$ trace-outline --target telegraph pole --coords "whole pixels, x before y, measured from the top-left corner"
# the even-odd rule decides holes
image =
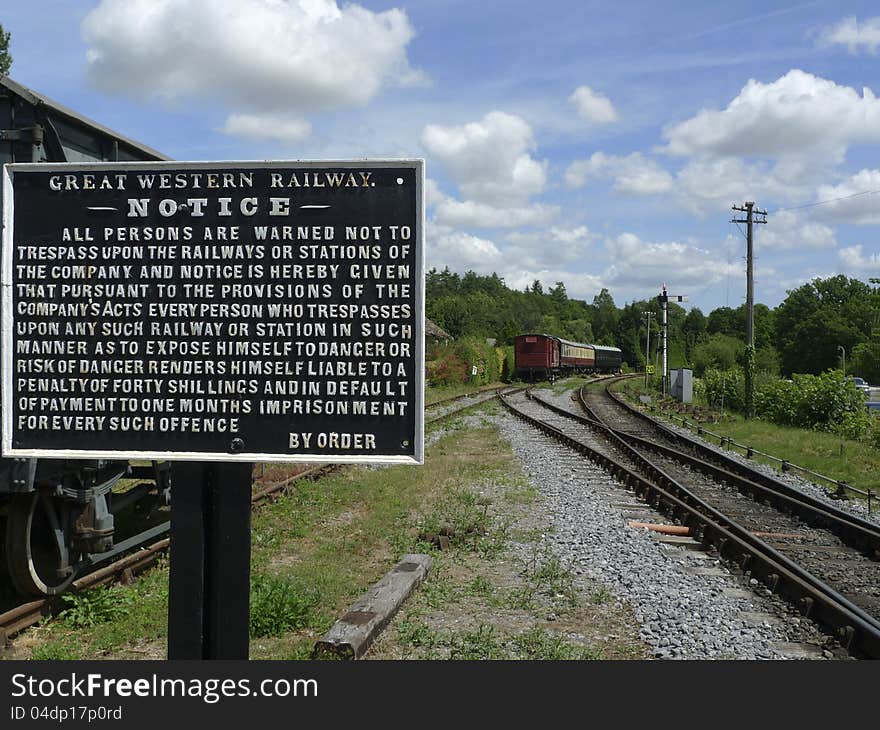
[[[733,211],[746,213],[746,219],[733,218],[731,222],[738,223],[745,223],[747,227],[747,258],[746,339],[747,339],[745,384],[746,388],[745,396],[747,417],[751,419],[754,415],[754,372],[755,364],[754,317],[753,242],[753,223],[766,224],[767,210],[755,210],[755,202],[744,202],[743,207],[732,206]]]
[[[647,389],[649,382],[650,356],[650,325],[651,317],[654,313],[650,311],[644,311],[643,313],[647,319],[646,353],[645,380],[645,386]]]

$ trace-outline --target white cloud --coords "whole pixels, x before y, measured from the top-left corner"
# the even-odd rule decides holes
[[[273,115],[261,116],[249,114],[233,114],[228,117],[222,130],[225,134],[258,140],[262,139],[277,140],[284,142],[295,142],[308,138],[311,132],[311,126],[308,121],[297,119],[289,119]]]
[[[426,178],[425,183],[425,196],[426,206],[430,207],[443,202],[447,197],[441,190],[435,180],[431,178]]]
[[[376,13],[354,4],[339,7],[335,0],[238,0],[226,3],[213,0],[103,0],[82,21],[82,32],[87,45],[88,76],[102,91],[170,101],[207,98],[219,101],[235,113],[228,123],[229,129],[252,134],[269,123],[256,119],[267,115],[269,120],[291,114],[288,131],[295,130],[303,115],[367,104],[387,84],[407,84],[419,81],[419,74],[409,67],[405,49],[415,34],[404,11],[397,9]]]
[[[530,153],[535,147],[531,127],[521,117],[493,110],[479,121],[457,126],[427,125],[421,136],[422,144],[432,157],[449,170],[465,198],[501,207],[522,204],[531,196],[542,192],[546,182],[546,162],[534,159]]]
[[[816,221],[804,218],[802,213],[791,211],[782,211],[769,217],[766,225],[756,226],[757,230],[754,237],[756,250],[819,250],[832,248],[837,245],[833,229],[828,226]]]
[[[536,280],[540,281],[546,290],[554,286],[556,282],[561,281],[565,284],[567,294],[570,298],[581,299],[589,301],[606,285],[600,276],[584,272],[573,272],[568,270],[545,268],[525,268],[512,266],[504,271],[503,277],[507,286],[513,289],[523,290],[526,286],[530,286]]]
[[[834,201],[815,208],[813,213],[816,217],[835,222],[861,224],[880,224],[880,170],[872,169],[863,169],[837,185],[824,185],[819,187],[816,197],[818,201]]]
[[[668,143],[662,150],[673,155],[717,158],[736,157],[761,157],[775,159],[795,158],[801,166],[812,168],[841,162],[850,144],[862,142],[880,142],[880,103],[869,88],[864,87],[861,97],[855,89],[794,69],[775,81],[767,84],[751,79],[724,110],[703,110],[690,119],[667,128],[663,133]]]
[[[739,274],[739,266],[721,259],[714,253],[688,243],[674,242],[655,243],[642,241],[633,233],[623,233],[615,238],[607,239],[606,248],[612,263],[601,277],[610,284],[632,291],[637,287],[656,289],[664,282],[676,290],[689,286],[703,288],[722,279],[729,274]]]
[[[589,255],[591,246],[599,237],[590,231],[586,226],[582,225],[571,228],[553,226],[549,228],[525,232],[521,231],[511,232],[504,239],[508,245],[505,251],[507,258],[515,261],[521,266],[534,269],[561,264],[582,264]]]
[[[856,17],[851,16],[842,19],[836,24],[825,29],[820,38],[825,44],[832,44],[845,45],[850,53],[857,54],[862,48],[871,54],[876,54],[880,41],[880,17],[869,18],[860,25]]]
[[[488,274],[498,270],[503,262],[502,254],[493,241],[468,234],[445,226],[432,224],[428,229],[426,251],[430,267],[443,268],[447,266],[452,270],[459,271],[473,270],[478,273]]]
[[[436,221],[442,224],[461,227],[494,228],[510,228],[544,224],[559,214],[559,207],[536,204],[509,207],[495,206],[470,200],[461,201],[447,197],[435,204],[434,215]]]
[[[596,152],[588,159],[576,160],[569,165],[565,173],[565,183],[571,187],[579,187],[585,184],[588,179],[609,178],[614,180],[613,189],[618,192],[635,195],[650,195],[668,192],[673,186],[673,177],[654,161],[637,152],[624,156],[607,155],[602,152]]]
[[[805,179],[790,179],[784,170],[764,162],[748,163],[740,158],[726,157],[713,159],[699,158],[689,161],[676,175],[676,192],[682,205],[686,208],[699,215],[729,211],[732,204],[741,205],[743,201],[772,199],[786,201],[805,198],[812,194],[812,189]]]
[[[617,121],[618,115],[611,101],[604,95],[586,86],[579,86],[568,99],[575,107],[580,117],[589,122],[603,124]]]
[[[841,265],[847,270],[851,272],[873,272],[880,271],[880,253],[874,253],[866,256],[863,251],[863,245],[860,244],[843,248],[838,252],[838,259]]]

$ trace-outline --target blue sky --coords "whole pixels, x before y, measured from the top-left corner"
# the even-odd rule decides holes
[[[751,200],[770,212],[768,225],[757,227],[756,298],[772,306],[809,278],[840,273],[866,280],[880,275],[880,99],[880,7],[874,2],[606,2],[421,0],[414,2],[297,0],[5,0],[0,21],[12,34],[12,78],[179,160],[425,157],[428,177],[427,265],[500,274],[511,286],[564,281],[570,295],[589,299],[606,286],[618,304],[655,295],[663,283],[704,311],[744,301],[744,238],[731,220],[730,204]]]

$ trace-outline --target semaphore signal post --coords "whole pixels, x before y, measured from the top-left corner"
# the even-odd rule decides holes
[[[170,658],[238,658],[247,657],[251,470],[254,461],[421,464],[423,460],[424,288],[424,166],[421,160],[71,164],[9,165],[4,168],[2,399],[2,454],[21,457],[173,460],[171,596],[169,614]]]

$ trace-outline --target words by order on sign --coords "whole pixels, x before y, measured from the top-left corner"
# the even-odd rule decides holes
[[[4,455],[209,460],[421,462],[423,458],[424,276],[423,264],[424,168],[422,160],[407,161],[216,163],[23,164],[4,167],[2,402]]]

